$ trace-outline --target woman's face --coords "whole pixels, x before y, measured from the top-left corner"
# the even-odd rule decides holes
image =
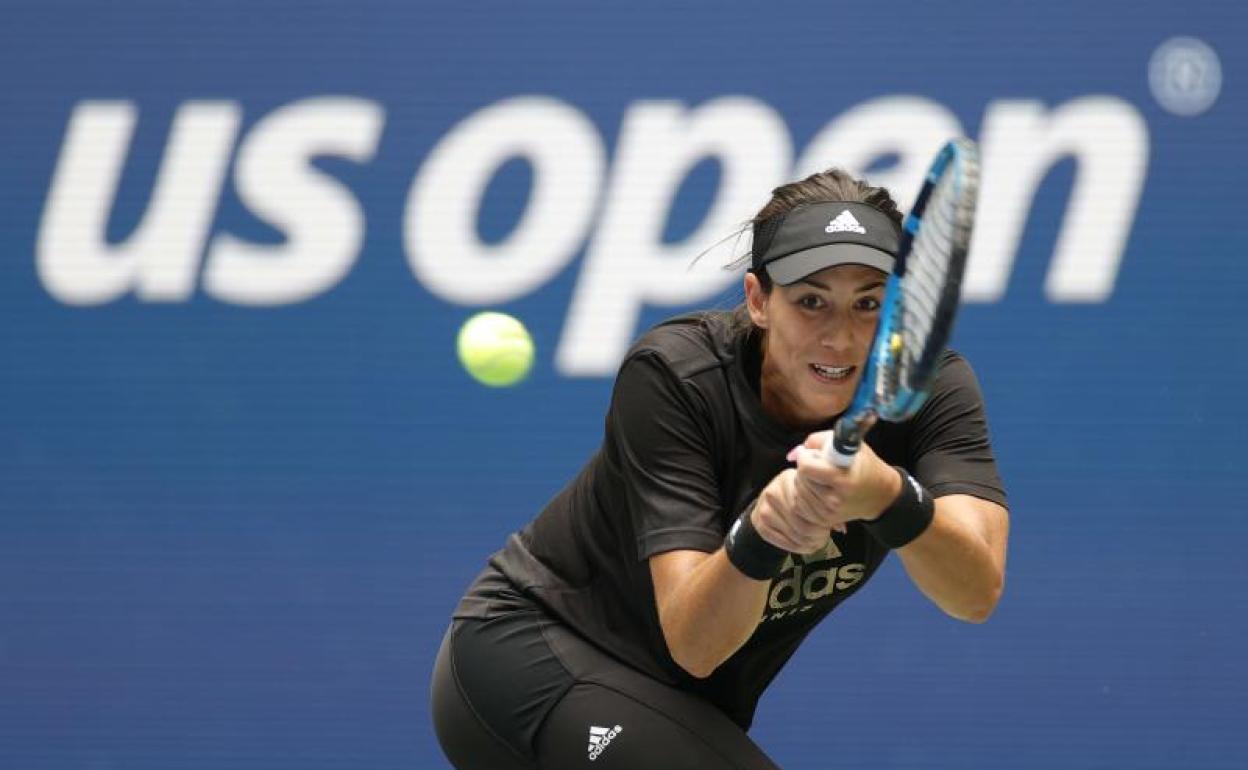
[[[859,265],[840,265],[822,270],[790,286],[775,286],[765,294],[756,276],[747,272],[745,279],[747,306],[755,324],[765,330],[760,393],[764,409],[781,422],[795,428],[824,422],[848,407],[862,373],[878,321],[887,276],[877,269]]]

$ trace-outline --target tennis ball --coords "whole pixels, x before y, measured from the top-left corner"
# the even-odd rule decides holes
[[[468,319],[461,328],[457,337],[457,351],[460,362],[469,373],[482,384],[493,387],[503,387],[516,384],[528,374],[533,362],[535,350],[533,340],[524,325],[512,316],[496,312],[481,312]]]

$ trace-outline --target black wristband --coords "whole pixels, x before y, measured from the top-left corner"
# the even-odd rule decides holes
[[[729,530],[724,542],[726,554],[731,563],[746,576],[756,580],[770,580],[779,574],[788,555],[787,551],[764,540],[754,527],[750,518],[756,502],[748,506]]]
[[[865,526],[878,542],[890,549],[900,548],[914,540],[927,529],[934,517],[934,500],[908,472],[897,466],[892,466],[901,475],[901,491],[897,497],[881,514],[876,520],[865,522]]]

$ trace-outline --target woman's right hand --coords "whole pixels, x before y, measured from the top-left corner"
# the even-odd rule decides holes
[[[819,514],[819,502],[799,483],[797,470],[789,468],[776,475],[759,496],[751,515],[751,523],[762,538],[773,545],[794,553],[807,554],[817,552],[825,546],[830,536],[831,527]]]

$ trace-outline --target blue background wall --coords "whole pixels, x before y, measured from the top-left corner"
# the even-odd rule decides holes
[[[967,305],[955,339],[980,374],[1014,514],[1006,597],[986,626],[959,625],[925,602],[894,562],[811,638],[764,699],[753,735],[784,767],[1248,767],[1245,558],[1248,530],[1242,486],[1246,323],[1238,307],[1248,283],[1243,197],[1247,12],[1236,2],[967,3],[956,21],[925,3],[616,4],[220,3],[6,3],[0,38],[0,766],[15,768],[445,768],[427,720],[427,676],[451,606],[484,559],[574,473],[599,442],[610,377],[569,375],[554,359],[584,262],[579,255],[530,292],[488,306],[518,315],[535,334],[539,361],[522,386],[492,391],[470,381],[454,358],[454,333],[479,303],[446,300],[412,272],[403,238],[407,192],[438,143],[471,114],[519,94],[548,96],[584,114],[600,137],[610,172],[623,118],[641,100],[674,99],[691,109],[721,96],[748,96],[774,108],[799,151],[829,121],[876,96],[915,95],[945,106],[974,138],[991,104],[1025,98],[1053,107],[1090,94],[1118,98],[1147,126],[1146,178],[1111,292],[1097,301],[1069,302],[1046,295],[1044,281],[1078,165],[1058,161],[1035,193],[1003,297]],[[220,300],[195,286],[183,299],[152,302],[127,289],[104,301],[76,304],[59,297],[37,270],[40,232],[73,112],[89,99],[130,103],[139,117],[106,235],[122,244],[144,216],[175,112],[190,100],[232,101],[241,110],[240,138],[276,109],[322,95],[368,100],[385,119],[369,159],[319,158],[315,166],[355,196],[366,227],[356,260],[341,281],[304,300],[258,307]],[[1161,107],[1148,82],[1149,56],[1174,35],[1198,36],[1221,56],[1222,93],[1207,111],[1184,117]],[[476,225],[485,243],[503,242],[524,211],[534,173],[519,160],[502,166],[483,198]],[[694,165],[671,205],[666,238],[677,242],[695,230],[723,176],[714,160]],[[284,228],[247,207],[228,173],[209,228],[258,243],[281,244]],[[648,306],[634,331],[676,309]],[[695,305],[731,302],[723,291]]]

